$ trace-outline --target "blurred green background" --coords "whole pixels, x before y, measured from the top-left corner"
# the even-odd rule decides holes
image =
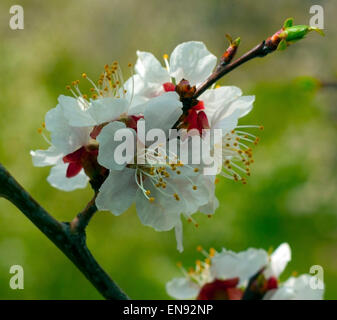
[[[201,226],[197,229],[188,223],[184,224],[184,254],[178,254],[173,232],[160,233],[140,224],[133,207],[120,217],[104,212],[97,213],[87,229],[89,246],[95,257],[132,299],[166,299],[165,282],[181,274],[174,263],[181,260],[187,268],[200,256],[195,249],[199,244],[206,248],[241,250],[251,247],[274,248],[282,242],[288,241],[293,251],[293,258],[284,275],[288,276],[294,271],[301,273],[309,272],[310,266],[317,264],[323,266],[326,286],[326,298],[337,299],[337,169],[336,128],[337,122],[336,89],[318,88],[313,78],[326,81],[336,81],[336,1],[268,0],[223,0],[163,1],[157,0],[135,1],[125,0],[72,1],[1,0],[0,5],[0,160],[26,189],[50,212],[61,221],[71,220],[85,205],[92,195],[90,188],[69,193],[58,191],[47,184],[46,179],[50,168],[33,168],[29,153],[31,149],[46,148],[47,144],[37,132],[47,111],[56,105],[58,94],[66,94],[65,85],[86,72],[93,78],[97,78],[104,64],[118,59],[122,66],[136,61],[136,49],[154,52],[159,58],[165,53],[170,53],[177,44],[190,40],[204,41],[211,52],[219,56],[225,47],[224,36],[228,32],[234,37],[241,36],[241,54],[280,28],[285,18],[294,17],[297,24],[309,24],[309,7],[314,4],[321,4],[325,10],[325,39],[314,33],[284,52],[277,52],[263,59],[255,59],[226,76],[220,83],[240,86],[245,94],[256,94],[256,103],[250,115],[241,120],[241,124],[264,124],[265,130],[259,133],[262,142],[255,148],[255,162],[247,186],[222,179],[216,189],[221,204],[214,217],[210,219],[200,214],[194,215]],[[47,238],[10,203],[0,198],[0,299],[101,299],[100,295],[84,277]],[[25,29],[16,31],[8,29],[9,9],[12,4],[21,4],[25,11]],[[25,289],[13,291],[9,287],[9,267],[14,264],[23,265],[25,273]]]

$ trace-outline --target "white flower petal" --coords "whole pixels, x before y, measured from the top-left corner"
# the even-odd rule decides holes
[[[236,253],[232,251],[224,249],[221,253],[216,254],[212,259],[211,272],[214,278],[223,279],[228,279],[232,278],[239,277],[241,286],[246,282],[263,267],[267,265],[268,261],[268,256],[266,251],[262,249],[249,248],[245,251],[240,252]]]
[[[81,127],[71,127],[65,117],[61,106],[57,104],[57,106],[46,113],[45,119],[46,127],[51,133],[51,141],[54,146],[61,152],[65,155],[70,153],[87,144],[88,140],[89,142],[91,128],[87,127],[79,128]]]
[[[94,121],[96,125],[104,123],[110,121],[115,120],[121,116],[121,114],[126,113],[128,108],[128,100],[121,98],[112,98],[103,98],[92,101],[92,105],[88,108],[88,112]]]
[[[313,277],[307,274],[304,274],[298,277],[290,277],[287,281],[283,283],[281,287],[275,291],[275,292],[271,297],[272,300],[322,300],[324,293],[324,289],[313,289],[310,285],[310,281]],[[315,283],[315,278],[314,281]]]
[[[255,96],[241,96],[232,102],[228,110],[224,115],[224,117],[235,114],[236,118],[240,118],[246,115],[250,112],[253,107],[253,104],[255,100]]]
[[[270,258],[270,262],[267,269],[264,272],[265,277],[268,278],[272,276],[278,278],[282,272],[283,272],[291,258],[291,251],[290,247],[288,243],[283,243],[273,252]]]
[[[181,220],[180,218],[176,226],[175,227],[175,234],[177,245],[177,250],[180,252],[184,251],[183,250],[183,226]]]
[[[63,112],[62,108],[59,104],[54,108],[50,109],[46,114],[45,117],[45,121],[46,129],[51,132],[55,131],[59,131],[64,129],[64,127],[69,127],[68,121],[66,119]]]
[[[236,99],[227,107],[213,114],[211,126],[214,128],[220,128],[223,130],[223,134],[227,133],[232,130],[236,127],[238,123],[238,119],[244,116],[249,113],[253,106],[253,103],[255,99],[255,96],[243,96]]]
[[[207,50],[206,46],[201,42],[193,41],[185,42],[177,46],[173,51],[170,58],[170,75],[176,79],[176,83],[179,83],[183,78],[189,81],[191,85],[197,85],[204,81],[212,72],[216,64],[217,58]]]
[[[78,127],[92,126],[95,125],[95,121],[84,107],[80,102],[79,99],[76,99],[72,97],[61,95],[60,95],[58,99],[59,103],[62,108],[65,117],[68,121],[71,126]]]
[[[78,189],[85,188],[89,179],[86,175],[83,169],[75,176],[71,178],[66,178],[66,173],[68,165],[62,162],[60,162],[60,163],[51,168],[50,174],[49,175],[47,179],[48,182],[54,187],[64,191],[72,191],[76,189]]]
[[[126,128],[125,124],[119,121],[115,121],[110,123],[103,128],[97,138],[97,140],[99,143],[98,163],[107,168],[113,170],[122,170],[126,165],[126,163],[121,164],[116,161],[115,152],[116,148],[121,145],[122,141],[115,141],[115,135],[118,130]],[[133,154],[129,155],[130,159],[133,158]],[[135,133],[133,129],[127,129],[134,133]]]
[[[30,153],[32,157],[33,165],[37,167],[41,167],[53,165],[57,163],[61,158],[63,155],[53,146],[50,147],[50,148],[46,150],[42,150],[30,151]]]
[[[276,289],[270,290],[263,296],[263,300],[294,300],[296,296],[294,291],[293,288],[283,286]]]
[[[167,71],[160,63],[155,57],[152,53],[147,52],[137,51],[138,58],[135,66],[135,70],[142,79],[146,82],[154,83],[160,86],[166,82],[171,81]]]
[[[97,208],[100,210],[108,210],[115,215],[119,215],[126,211],[130,207],[134,200],[136,195],[137,187],[135,180],[135,169],[126,168],[121,171],[110,171],[110,174],[100,188],[96,201]]]
[[[198,210],[199,211],[205,214],[210,215],[208,214],[213,214],[215,211],[219,206],[219,202],[215,195],[215,176],[208,175],[204,175],[206,176],[203,176],[205,186],[208,190],[209,199],[207,204],[201,206]]]
[[[138,189],[136,196],[136,205],[137,213],[141,221],[144,225],[153,227],[156,231],[167,231],[173,228],[179,223],[181,210],[179,201],[176,201],[173,196],[163,194],[156,188],[146,179],[144,182],[144,188],[151,191],[151,197],[155,198],[154,202],[150,202],[144,195],[142,190]]]
[[[240,88],[233,86],[224,86],[219,88],[207,90],[198,98],[204,102],[205,110],[204,110],[207,116],[210,123],[213,121],[213,115],[220,112],[223,114],[225,114],[233,101],[242,95],[242,92]]]
[[[124,83],[124,87],[123,90],[126,90],[125,97],[125,99],[129,102],[128,113],[128,114],[133,115],[137,114],[138,113],[134,108],[139,105],[144,103],[148,100],[148,96],[147,87],[145,83],[142,79],[138,74],[136,74],[131,77]],[[120,92],[121,96],[123,95],[122,91],[121,93]]]
[[[175,92],[167,92],[158,97],[150,99],[146,104],[144,108],[144,117],[146,124],[146,129],[147,131],[154,128],[158,129],[162,129],[163,131],[167,131],[172,128],[181,115],[182,113],[182,103],[180,102],[178,94]]]
[[[86,145],[89,142],[91,129],[87,127],[80,128],[70,127],[65,127],[63,131],[53,132],[51,134],[51,142],[57,149],[62,150],[62,153],[66,155],[75,151],[81,147]]]
[[[200,290],[200,287],[194,282],[186,278],[175,278],[166,284],[166,290],[168,294],[172,297],[176,299],[193,299],[197,297]]]

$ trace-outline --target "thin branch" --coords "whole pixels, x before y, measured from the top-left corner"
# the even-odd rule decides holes
[[[95,204],[95,201],[97,196],[97,192],[95,192],[95,194],[92,200],[87,204],[86,208],[75,217],[70,223],[70,228],[71,232],[75,233],[79,233],[83,232],[89,223],[94,214],[97,212],[97,208]]]
[[[75,233],[70,231],[70,223],[64,223],[60,222],[55,219],[35,201],[0,163],[0,197],[6,198],[25,214],[26,217],[58,247],[77,267],[85,276],[106,299],[119,300],[123,300],[128,299],[127,295],[121,290],[97,262],[88,249],[86,243],[86,238],[83,226],[87,224],[94,213],[98,209],[92,204],[80,214],[81,218],[85,215],[85,219],[80,219],[80,227]]]
[[[193,97],[193,98],[197,98],[217,81],[221,78],[226,74],[233,70],[242,64],[254,58],[259,57],[263,57],[276,49],[267,46],[265,41],[264,41],[234,61],[228,64],[219,64],[215,70],[197,89]]]
[[[321,88],[336,89],[337,89],[337,82],[331,81],[321,81],[320,84]]]

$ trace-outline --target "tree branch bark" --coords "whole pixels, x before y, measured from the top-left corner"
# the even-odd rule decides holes
[[[0,197],[6,198],[12,203],[42,232],[67,256],[102,295],[105,299],[120,300],[128,299],[127,295],[125,294],[96,261],[87,247],[86,242],[85,228],[93,214],[97,211],[94,201],[95,197],[88,205],[84,211],[77,216],[78,222],[75,229],[71,229],[71,223],[63,222],[58,221],[54,218],[35,201],[0,163]],[[76,232],[71,231],[76,229]]]
[[[193,97],[193,98],[197,98],[217,81],[221,78],[226,74],[233,70],[242,64],[254,58],[259,57],[263,57],[272,52],[275,51],[276,47],[274,48],[267,46],[265,41],[262,42],[236,60],[228,64],[221,64],[221,63],[217,66],[215,70],[197,89]]]

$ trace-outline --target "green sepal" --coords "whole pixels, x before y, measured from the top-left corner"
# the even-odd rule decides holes
[[[310,26],[309,31],[315,31],[320,34],[320,35],[325,36],[325,34],[323,30],[316,27],[311,27]]]
[[[286,49],[288,45],[287,46],[287,41],[284,39],[282,39],[278,45],[277,48],[277,50],[281,51]]]
[[[293,25],[294,18],[293,20],[293,18],[290,18],[286,19],[283,25],[283,29],[284,28],[292,27]]]

